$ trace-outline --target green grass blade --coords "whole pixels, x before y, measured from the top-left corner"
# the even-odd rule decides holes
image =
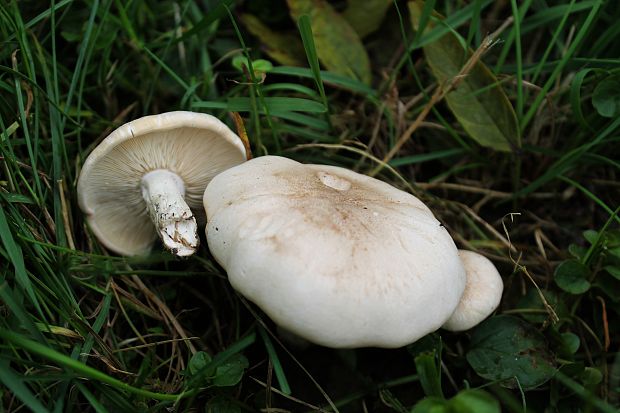
[[[579,183],[573,180],[562,175],[561,174],[558,178],[563,181],[569,184],[578,189],[594,202],[602,208],[608,213],[620,224],[620,217],[616,215],[616,212],[606,204],[597,196],[589,190]]]
[[[581,92],[582,86],[586,78],[594,69],[583,69],[576,74],[571,83],[570,96],[571,109],[577,120],[582,127],[589,129],[591,128],[590,124],[586,120],[583,114]]]
[[[309,64],[313,79],[323,102],[329,113],[329,106],[323,83],[319,62],[318,55],[314,41],[314,37],[312,31],[310,19],[309,15],[302,15],[297,22],[303,45]],[[326,114],[328,123],[329,123],[329,116]]]
[[[0,360],[0,380],[6,387],[8,389],[31,410],[36,413],[47,413],[49,412],[25,384],[23,378],[17,374],[9,367],[9,363],[5,360]]]
[[[472,17],[471,22],[466,40],[466,44],[473,49],[477,48],[481,41],[480,24],[480,15],[482,7],[482,0],[475,0],[474,5],[474,9],[472,12]]]
[[[84,384],[77,382],[75,385],[83,395],[97,413],[108,413],[108,411],[105,407],[97,398]]]
[[[0,275],[0,298],[11,312],[11,313],[15,315],[24,328],[26,328],[30,333],[34,337],[40,342],[45,343],[45,338],[33,322],[32,316],[28,314],[22,303],[17,300],[16,294],[10,287],[2,275]]]
[[[545,83],[542,89],[538,94],[528,110],[520,121],[520,129],[524,130],[537,112],[542,102],[546,97],[548,92],[562,71],[569,60],[575,53],[581,42],[591,28],[591,25],[597,15],[602,4],[602,0],[600,0],[593,5],[570,46],[560,61],[555,67]]]
[[[272,133],[273,141],[275,147],[276,153],[281,153],[281,145],[279,133],[274,123],[273,123],[269,109],[266,104],[261,82],[258,81],[256,73],[253,66],[251,57],[235,18],[234,18],[230,9],[225,6],[237,37],[241,45],[248,67],[248,73],[251,83],[249,88],[250,96],[250,100],[252,107],[251,114],[257,141],[256,145],[264,151],[267,151],[262,142],[261,133],[262,135],[258,106],[256,101],[257,97]]]
[[[263,97],[264,108],[271,112],[282,112],[286,111],[297,112],[323,113],[327,110],[324,105],[318,102],[309,99],[285,97]],[[254,109],[250,98],[242,97],[232,97],[227,99],[225,104],[222,102],[213,102],[203,101],[194,103],[193,107],[198,108],[221,109],[225,109],[229,111],[242,112],[250,112]]]
[[[565,154],[547,169],[547,171],[534,181],[525,187],[513,194],[514,198],[520,197],[529,194],[560,175],[565,173],[569,169],[580,159],[582,155],[601,142],[620,127],[620,117],[614,121],[593,140],[570,151]]]
[[[89,52],[90,41],[92,32],[93,31],[95,18],[99,10],[99,0],[95,0],[91,6],[91,11],[80,47],[78,57],[76,62],[68,92],[65,99],[65,107],[68,111],[72,102],[72,98],[83,70],[86,70],[84,63]],[[62,128],[64,131],[65,120],[67,119],[63,119]],[[79,107],[78,112],[79,114]]]
[[[186,41],[187,39],[200,33],[206,29],[210,26],[216,21],[220,19],[229,14],[230,8],[234,6],[236,0],[221,0],[218,5],[208,12],[208,13],[201,21],[197,23],[188,31],[180,37],[174,40],[173,44],[180,42]]]
[[[265,93],[273,91],[289,91],[298,93],[306,95],[313,98],[320,98],[316,91],[312,89],[305,86],[294,83],[274,83],[276,84],[271,84],[263,87],[263,90]]]
[[[153,60],[185,90],[189,90],[191,86],[179,76],[174,70],[147,47],[143,46],[142,48],[147,54]]]
[[[560,22],[555,29],[551,39],[543,55],[540,59],[539,64],[537,70],[533,74],[531,78],[531,83],[536,83],[544,65],[548,58],[553,48],[557,43],[557,39],[564,28],[570,14],[572,13],[576,0],[572,0],[568,6],[565,13],[562,17]]]
[[[587,402],[590,406],[595,408],[598,411],[602,413],[616,413],[619,411],[614,407],[600,399],[591,391],[565,374],[560,370],[558,370],[555,375],[555,379],[572,391],[580,398]]]
[[[277,379],[280,386],[280,390],[285,394],[289,396],[292,392],[276,351],[272,342],[264,328],[260,325],[258,329],[272,364]]]
[[[524,99],[523,94],[523,63],[521,43],[521,18],[518,6],[516,0],[511,0],[512,15],[514,19],[513,28],[515,35],[515,49],[517,69],[516,76],[517,74],[517,106],[516,110],[518,120],[523,116]]]
[[[0,328],[0,337],[17,347],[26,350],[74,371],[81,376],[89,378],[111,386],[129,393],[158,400],[164,400],[175,401],[193,395],[192,391],[176,394],[171,394],[159,393],[139,388],[134,387],[110,376],[98,370],[88,366],[57,351],[33,341],[13,332]]]
[[[434,160],[452,157],[458,155],[464,155],[467,151],[462,148],[452,148],[449,149],[421,154],[408,156],[397,158],[390,160],[389,165],[396,167],[415,164],[424,162]]]
[[[373,89],[359,81],[350,78],[324,71],[319,71],[321,84],[326,83],[348,90],[352,92],[367,96],[370,98],[377,98],[377,92]],[[281,74],[313,79],[316,81],[316,77],[312,70],[307,68],[284,66],[276,66],[271,69],[269,73],[276,74]]]
[[[0,239],[2,242],[11,262],[15,269],[15,278],[18,283],[26,294],[33,305],[34,305],[40,313],[41,309],[32,284],[27,274],[22,250],[21,246],[16,243],[11,232],[3,206],[0,203]]]

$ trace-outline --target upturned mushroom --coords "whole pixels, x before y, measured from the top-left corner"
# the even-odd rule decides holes
[[[406,345],[443,326],[453,315],[466,288],[466,270],[451,237],[425,204],[415,197],[381,181],[338,167],[323,165],[305,165],[282,157],[266,156],[252,160],[223,172],[212,180],[204,193],[204,204],[208,220],[206,231],[209,248],[213,256],[226,271],[233,287],[256,304],[280,326],[309,341],[329,347],[346,348],[373,346],[390,348]]]
[[[204,222],[204,212],[201,201],[205,188],[212,178],[220,172],[246,160],[246,152],[242,140],[223,123],[211,115],[190,112],[178,111],[143,117],[122,125],[103,140],[89,155],[82,168],[77,187],[79,205],[86,215],[89,226],[103,245],[120,255],[139,255],[147,253],[158,236],[166,248],[178,256],[188,256],[194,253],[199,244],[196,222]]]

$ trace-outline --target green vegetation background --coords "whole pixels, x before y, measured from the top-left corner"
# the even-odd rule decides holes
[[[175,411],[238,412],[330,411],[351,412],[616,412],[620,403],[620,236],[618,210],[620,203],[620,8],[611,0],[388,1],[262,0],[243,1],[68,0],[50,1],[0,1],[0,384],[0,411],[137,412]],[[235,127],[228,113],[237,111],[243,119],[254,155],[277,154],[303,161],[339,165],[380,178],[425,200],[461,247],[476,250],[495,261],[507,287],[498,312],[474,330],[457,334],[439,331],[404,349],[333,350],[317,347],[299,348],[282,343],[272,322],[234,292],[204,246],[194,258],[180,261],[157,249],[147,258],[111,257],[88,230],[76,202],[75,181],[87,153],[115,127],[143,115],[183,109],[213,113]]]

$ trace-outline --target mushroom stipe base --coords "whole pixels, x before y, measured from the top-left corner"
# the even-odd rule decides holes
[[[170,170],[158,169],[145,174],[141,182],[142,195],[145,201],[149,215],[155,226],[157,233],[164,245],[176,255],[182,257],[190,256],[195,252],[199,244],[199,238],[197,232],[197,222],[190,208],[184,200],[185,186],[182,178]]]

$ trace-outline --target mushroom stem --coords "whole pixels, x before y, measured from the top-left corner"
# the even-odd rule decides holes
[[[199,244],[196,219],[184,199],[185,193],[185,186],[181,177],[169,170],[159,169],[150,172],[143,176],[141,183],[142,194],[147,206],[148,212],[165,247],[169,249],[173,254],[183,257],[192,255],[196,250]]]

